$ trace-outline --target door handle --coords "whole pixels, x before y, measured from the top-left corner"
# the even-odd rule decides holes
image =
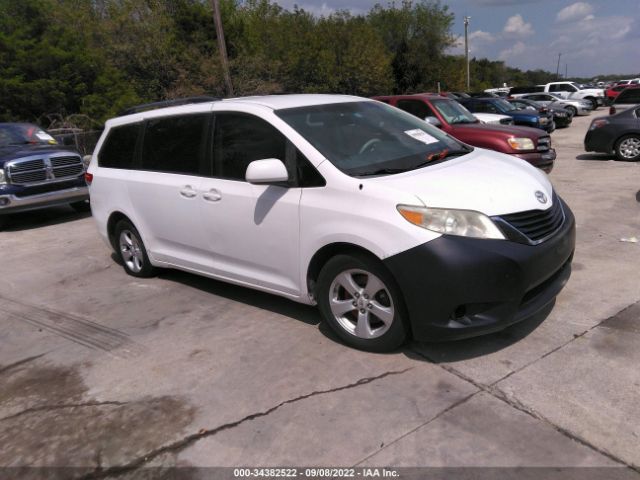
[[[221,200],[222,197],[220,191],[216,189],[210,189],[210,190],[204,193],[203,192],[203,197],[206,201],[215,202]]]
[[[180,191],[180,195],[186,198],[193,198],[197,195],[197,191],[191,186],[189,185],[185,185]]]

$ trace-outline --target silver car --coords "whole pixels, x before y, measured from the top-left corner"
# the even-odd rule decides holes
[[[592,109],[592,105],[590,101],[584,100],[562,99],[551,93],[532,93],[518,96],[521,98],[535,101],[549,108],[563,108],[571,112],[573,116],[580,115],[589,115]]]

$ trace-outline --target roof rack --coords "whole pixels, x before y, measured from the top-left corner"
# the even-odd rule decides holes
[[[166,107],[177,106],[189,104],[202,103],[221,100],[221,97],[203,96],[194,96],[192,97],[188,97],[176,99],[161,101],[134,106],[126,109],[120,112],[119,116],[128,115]]]

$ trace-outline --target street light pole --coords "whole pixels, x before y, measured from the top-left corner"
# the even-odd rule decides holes
[[[464,20],[464,24],[465,46],[465,50],[466,72],[466,87],[467,91],[470,91],[470,70],[469,57],[468,34],[468,29],[469,21],[471,17],[465,15]]]

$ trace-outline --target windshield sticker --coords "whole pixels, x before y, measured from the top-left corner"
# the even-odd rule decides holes
[[[55,141],[53,137],[45,132],[41,130],[35,133],[35,135],[39,140],[43,141],[47,141],[52,142],[50,141]]]
[[[423,143],[428,144],[436,143],[439,141],[424,131],[420,129],[411,129],[413,130],[408,130],[404,132],[404,133],[413,138]]]

